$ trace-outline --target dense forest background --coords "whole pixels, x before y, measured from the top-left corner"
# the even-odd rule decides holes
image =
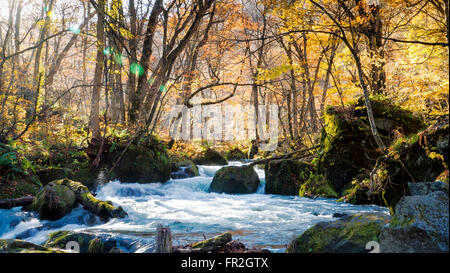
[[[140,136],[154,134],[169,140],[169,132],[176,123],[165,115],[176,105],[184,105],[189,109],[196,105],[260,105],[277,105],[279,110],[279,151],[286,152],[314,146],[324,124],[323,114],[328,105],[344,107],[349,102],[364,96],[371,130],[380,149],[386,148],[374,125],[370,99],[382,99],[411,110],[425,122],[448,112],[449,1],[429,0],[339,1],[203,0],[108,1],[8,0],[0,4],[0,141],[18,149],[20,154],[46,154],[52,145],[64,148],[93,146],[94,152],[105,147],[105,139],[126,136],[136,139]],[[255,136],[244,141],[231,141],[232,145],[250,146],[250,141],[260,139],[258,129]]]

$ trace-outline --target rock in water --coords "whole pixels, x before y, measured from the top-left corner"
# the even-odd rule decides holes
[[[362,213],[354,215],[342,217],[335,221],[327,222],[321,222],[313,226],[291,242],[286,251],[288,253],[366,253],[369,251],[366,248],[367,243],[373,241],[378,242],[379,235],[381,231],[382,226],[389,221],[390,216],[383,213]]]
[[[171,177],[173,179],[180,179],[192,177],[196,176],[200,176],[199,175],[198,167],[192,161],[185,159],[172,158],[171,161],[172,168]]]
[[[74,192],[67,186],[57,181],[53,181],[44,187],[37,195],[35,199],[31,205],[30,204],[30,209],[36,211],[41,219],[50,220],[56,220],[61,218],[67,214],[71,212],[76,203],[76,197]]]
[[[380,237],[380,246],[381,252],[390,253],[424,253],[449,252],[449,198],[447,194],[441,191],[436,191],[425,195],[405,196],[400,199],[395,208],[395,214],[391,222],[382,229]]]
[[[67,179],[62,179],[60,180],[52,181],[40,191],[31,205],[26,209],[38,212],[41,219],[56,220],[61,218],[71,212],[72,208],[79,203],[86,209],[97,215],[104,220],[108,220],[110,218],[122,218],[127,216],[127,214],[122,207],[116,207],[109,201],[102,201],[94,197],[90,192],[87,187],[80,183]]]
[[[288,159],[284,159],[280,160],[273,160],[268,162],[265,166],[265,171],[266,183],[265,192],[268,194],[295,195],[299,194],[300,187],[310,176],[313,170],[313,166],[304,162]]]
[[[79,253],[107,253],[111,251],[115,246],[116,248],[117,243],[113,236],[109,235],[96,235],[88,233],[83,232],[65,231],[59,231],[49,234],[49,239],[45,242],[44,247],[49,247],[53,248],[66,249],[69,242],[74,242],[78,244],[79,248]]]
[[[260,183],[258,175],[252,166],[230,166],[228,167],[224,167],[217,171],[210,186],[210,192],[226,193],[233,194],[245,194],[257,192],[256,191]]]

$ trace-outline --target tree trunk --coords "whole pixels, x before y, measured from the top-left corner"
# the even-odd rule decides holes
[[[31,196],[26,196],[28,197],[23,197],[12,199],[6,199],[0,200],[0,209],[10,209],[14,207],[23,206],[27,206],[31,204],[34,201],[35,197]]]
[[[97,45],[96,62],[94,74],[94,79],[93,83],[94,85],[92,90],[91,111],[90,124],[92,132],[92,138],[98,140],[101,138],[100,133],[100,119],[99,115],[100,101],[100,96],[102,79],[102,75],[104,63],[103,49],[104,45],[104,26],[103,22],[104,20],[105,0],[99,0],[97,10],[97,25],[96,29],[97,35]]]
[[[158,253],[171,253],[172,251],[172,238],[171,231],[169,227],[163,227],[162,225],[158,225],[156,235],[156,247],[155,252]]]

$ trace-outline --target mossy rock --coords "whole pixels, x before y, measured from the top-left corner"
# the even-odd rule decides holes
[[[315,197],[334,198],[338,198],[340,194],[338,194],[333,187],[323,175],[311,175],[309,179],[304,183],[302,185],[299,191],[299,196],[302,197],[311,197],[311,198]]]
[[[382,213],[363,213],[350,216],[344,216],[335,221],[329,222],[320,222],[304,232],[302,235],[292,240],[286,251],[288,253],[367,253],[366,244],[370,241],[378,242],[382,227],[390,221],[390,216]]]
[[[218,152],[212,149],[208,148],[207,149],[203,151],[193,159],[193,162],[198,165],[228,165],[228,161]]]
[[[298,194],[301,186],[310,176],[314,170],[310,164],[296,160],[288,159],[284,159],[280,160],[273,160],[268,162],[265,166],[265,177],[266,181],[265,192],[268,194],[295,195]]]
[[[38,212],[40,219],[53,220],[57,220],[63,217],[67,214],[71,212],[72,208],[74,208],[76,204],[76,196],[74,192],[71,188],[65,185],[58,181],[54,181],[47,184],[37,195],[33,202],[28,209]]]
[[[224,167],[218,170],[214,176],[209,191],[212,192],[235,194],[245,194],[252,193],[256,192],[260,182],[259,178],[256,172],[253,167],[248,165],[242,166],[232,166]]]
[[[88,249],[88,253],[103,253],[104,251],[104,245],[103,241],[99,238],[94,238],[89,242]]]
[[[321,141],[321,146],[317,163],[317,167],[319,171],[325,174],[335,189],[339,192],[348,183],[361,173],[361,170],[371,170],[375,164],[375,159],[381,156],[368,123],[366,108],[363,97],[357,101],[346,106],[344,109],[339,106],[327,108],[324,114],[324,121],[325,125],[322,132]],[[386,144],[390,146],[392,136],[399,132],[406,136],[418,132],[425,127],[423,122],[411,112],[390,103],[386,100],[378,99],[371,99],[375,121],[381,137]]]
[[[58,231],[50,234],[48,239],[43,246],[48,247],[66,249],[69,242],[75,242],[78,244],[80,253],[107,253],[117,245],[117,242],[111,236],[107,235],[101,235],[101,236],[89,233],[82,232],[64,231]]]
[[[120,205],[118,208],[114,206],[111,201],[103,201],[96,198],[89,192],[79,193],[78,198],[79,202],[82,204],[83,208],[88,210],[93,213],[97,215],[102,219],[107,220],[111,218],[123,218],[127,216],[127,214]]]
[[[371,205],[386,206],[385,201],[382,196],[382,190],[378,187],[381,185],[374,185],[377,187],[370,195],[368,194],[371,190],[371,184],[370,179],[366,178],[360,180],[356,179],[344,187],[341,191],[341,198],[337,200],[357,205]]]
[[[122,207],[116,207],[109,201],[104,201],[97,199],[92,195],[87,187],[81,183],[67,179],[63,179],[53,181],[48,184],[40,191],[31,205],[25,209],[38,212],[41,219],[56,220],[61,218],[70,212],[77,204],[81,204],[84,208],[95,214],[105,221],[111,218],[122,218],[127,216],[127,214]]]
[[[163,183],[170,179],[171,166],[169,161],[167,155],[157,151],[149,150],[144,147],[140,147],[136,145],[131,145],[122,158],[115,170],[115,178],[119,179],[122,182],[146,183],[159,182]]]
[[[441,191],[433,191],[426,195],[405,196],[397,203],[394,216],[388,225],[384,226],[380,235],[380,246],[381,252],[392,253],[448,253],[449,249],[449,200],[448,193]]]
[[[173,155],[170,159],[171,165],[171,178],[174,179],[187,178],[197,176],[199,176],[199,171],[197,166],[195,163],[188,159],[173,157]]]
[[[226,158],[228,161],[235,160],[243,160],[247,159],[248,155],[238,148],[234,148],[226,153]]]
[[[15,239],[0,239],[0,253],[65,253],[70,252],[65,250],[57,248],[53,248],[45,247],[29,242],[21,240]]]

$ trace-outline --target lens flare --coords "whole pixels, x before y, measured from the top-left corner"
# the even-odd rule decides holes
[[[112,52],[112,48],[111,47],[107,47],[103,50],[103,54],[106,55],[110,55]]]
[[[130,66],[130,72],[133,74],[140,76],[144,73],[144,71],[143,67],[136,63],[132,63]]]
[[[69,28],[69,31],[76,35],[78,35],[80,32],[80,28],[76,26],[73,26]]]

